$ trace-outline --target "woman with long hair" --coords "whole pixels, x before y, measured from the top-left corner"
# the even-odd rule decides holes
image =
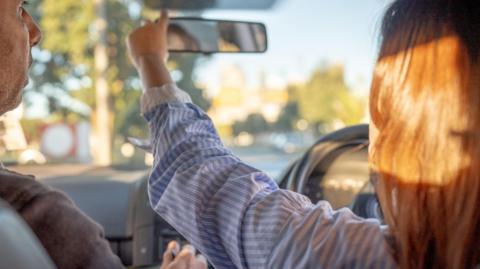
[[[245,164],[223,146],[208,116],[192,103],[188,95],[173,84],[163,60],[166,54],[165,38],[168,21],[166,14],[155,24],[151,23],[133,32],[128,41],[132,59],[140,73],[145,89],[141,110],[149,123],[154,146],[155,164],[150,178],[149,192],[153,208],[201,251],[216,268],[474,268],[480,264],[480,99],[480,3],[476,0],[397,0],[387,9],[382,30],[382,44],[373,79],[370,106],[372,116],[370,158],[371,169],[376,173],[376,188],[388,226],[382,226],[377,220],[361,219],[346,208],[335,212],[325,200],[315,205],[302,195],[279,189],[276,183],[265,174]]]
[[[400,0],[393,3],[386,13],[383,25],[383,43],[375,70],[370,99],[371,122],[371,133],[370,162],[373,169],[379,173],[377,191],[389,230],[395,240],[395,256],[401,268],[472,268],[480,263],[480,161],[480,12],[479,1],[452,0],[426,1]]]

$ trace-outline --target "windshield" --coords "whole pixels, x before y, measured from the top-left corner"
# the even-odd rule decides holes
[[[248,163],[276,177],[323,134],[350,125],[368,122],[367,104],[369,87],[376,50],[378,21],[387,2],[377,0],[319,1],[298,0],[282,2],[273,9],[262,11],[210,11],[190,13],[172,12],[172,16],[201,16],[209,18],[264,22],[268,32],[268,51],[264,54],[222,54],[206,55],[171,53],[169,64],[174,79],[180,87],[190,93],[194,102],[209,113],[225,144]],[[129,32],[140,24],[143,18],[155,19],[157,11],[146,9],[141,2],[116,0],[105,1],[105,10],[94,5],[93,1],[63,0],[39,0],[31,3],[29,10],[36,18],[45,36],[40,46],[34,49],[30,83],[25,92],[22,106],[2,118],[2,162],[17,165],[48,164],[111,165],[134,169],[151,166],[152,156],[129,143],[129,137],[148,139],[147,125],[140,114],[139,102],[142,92],[141,83],[127,56],[124,41]]]

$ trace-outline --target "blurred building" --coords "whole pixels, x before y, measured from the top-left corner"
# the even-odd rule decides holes
[[[250,114],[261,114],[268,122],[275,122],[278,118],[283,108],[288,103],[288,92],[285,84],[275,83],[271,83],[272,79],[268,77],[265,73],[259,75],[260,85],[256,87],[247,87],[244,73],[241,68],[235,65],[227,64],[223,64],[219,72],[220,80],[220,91],[213,98],[212,106],[209,113],[212,119],[220,130],[229,128],[237,121],[244,121]],[[228,136],[228,131],[224,132]]]

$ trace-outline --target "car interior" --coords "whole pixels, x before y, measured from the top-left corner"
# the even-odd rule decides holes
[[[182,236],[166,222],[154,212],[150,205],[147,190],[149,171],[139,171],[134,175],[110,168],[100,168],[80,175],[64,176],[59,177],[53,176],[40,179],[45,183],[66,193],[82,211],[104,227],[106,236],[115,254],[119,256],[125,266],[140,268],[159,264],[167,244],[172,240],[186,243]],[[279,185],[282,188],[301,193],[309,197],[315,203],[321,200],[329,201],[334,208],[349,207],[357,215],[366,218],[375,218],[382,221],[380,208],[370,181],[367,152],[368,148],[368,125],[357,125],[336,131],[323,137],[283,172]],[[128,181],[121,179],[127,177]],[[28,227],[22,227],[27,231]]]
[[[313,203],[323,200],[329,201],[334,209],[349,207],[356,214],[364,218],[375,218],[382,221],[380,208],[371,183],[368,162],[368,125],[357,125],[338,130],[322,137],[300,158],[293,163],[283,174],[280,181],[280,187],[303,194],[310,198]]]
[[[44,249],[36,237],[17,213],[4,202],[0,200],[0,239],[2,243],[0,247],[0,258],[3,268],[17,268],[21,269],[36,268],[54,269],[55,267],[53,263]]]
[[[47,184],[66,193],[82,211],[102,226],[114,252],[127,268],[146,268],[160,265],[167,243],[174,239],[186,244],[182,236],[151,209],[147,192],[149,169],[127,171],[114,167],[95,169],[62,175],[49,174],[37,175],[38,179]],[[329,201],[334,208],[348,207],[356,214],[365,218],[375,218],[382,222],[382,214],[371,181],[371,177],[368,165],[368,125],[362,124],[339,129],[322,136],[293,160],[280,174],[278,182],[281,188],[301,193],[309,197],[314,204],[323,199]],[[4,268],[55,268],[45,251],[32,233],[17,215],[5,203],[0,203],[0,259]],[[229,27],[231,38],[225,40],[236,46],[238,50],[228,51],[229,46],[223,47],[213,47],[206,43],[210,40],[201,40],[196,47],[171,47],[171,51],[190,53],[194,52],[208,54],[219,52],[235,52],[262,53],[268,49],[268,25],[248,22],[215,20],[207,20],[200,17],[193,19],[190,15],[183,22],[179,19],[173,20],[176,24],[191,30],[194,39],[209,37],[216,43],[223,33],[212,31],[211,23],[242,23],[248,26]],[[144,4],[155,10],[163,8],[178,10],[266,10],[283,1],[267,0],[226,0],[168,1],[146,0]],[[149,151],[148,146],[144,146],[130,142]],[[205,23],[205,27],[199,27],[200,23]]]

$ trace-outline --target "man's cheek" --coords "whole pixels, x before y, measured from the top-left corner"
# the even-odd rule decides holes
[[[14,56],[18,59],[18,58],[23,56],[27,50],[28,45],[27,47],[28,41],[23,36],[18,34],[18,32],[15,34],[7,35],[9,34],[4,34],[0,32],[0,36],[2,36],[1,44],[0,45],[2,50],[4,54]]]

